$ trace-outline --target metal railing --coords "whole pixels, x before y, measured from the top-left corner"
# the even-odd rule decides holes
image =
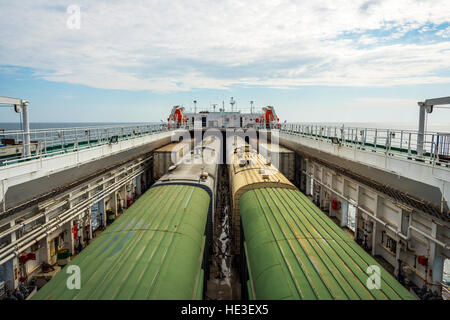
[[[423,156],[419,156],[417,151],[418,131],[407,130],[387,129],[336,126],[331,126],[308,124],[291,124],[287,123],[281,125],[280,131],[286,133],[308,137],[354,148],[387,154],[387,156],[398,157],[436,164],[450,165],[450,133],[426,132],[424,135],[424,142],[423,146],[424,150]]]
[[[247,114],[262,115],[262,111],[260,107],[242,106],[234,105],[233,109],[229,104],[223,106],[218,104],[215,105],[205,106],[202,107],[198,106],[196,108],[192,107],[185,107],[184,113],[191,114],[196,113],[194,114],[205,113],[222,113],[227,114],[234,113]]]
[[[113,143],[120,141],[127,140],[160,132],[168,131],[167,124],[136,124],[138,125],[95,126],[63,128],[41,129],[36,129],[30,130],[31,141],[30,146],[31,152],[31,156],[25,158],[23,150],[24,132],[20,130],[4,131],[0,132],[0,167],[19,162],[62,154]]]
[[[208,121],[211,122],[204,125],[200,122],[199,124],[195,124],[189,123],[185,125],[178,127],[180,129],[190,130],[201,129],[208,129],[212,128],[217,129],[237,129],[241,127],[237,127],[231,122],[227,122],[223,124],[220,127],[217,122],[218,121]],[[277,124],[255,123],[247,123],[243,125],[242,129],[246,130],[247,129],[253,129],[257,130],[264,129],[268,130],[279,129],[281,125]],[[212,125],[210,124],[213,123]]]
[[[417,150],[418,131],[389,129],[317,125],[311,124],[286,124],[280,124],[280,131],[291,134],[323,140],[350,147],[384,153],[388,156],[399,157],[426,162],[450,165],[450,133],[428,132],[424,134],[424,156],[419,156]],[[166,124],[137,124],[135,125],[125,125],[40,129],[30,129],[31,141],[30,145],[31,157],[24,157],[23,150],[24,132],[20,130],[6,131],[0,132],[0,167],[10,164],[28,160],[52,156],[117,142],[169,130]],[[254,124],[250,127],[257,129],[266,128],[266,125]],[[194,129],[189,123],[184,129]],[[171,130],[180,129],[172,126]]]

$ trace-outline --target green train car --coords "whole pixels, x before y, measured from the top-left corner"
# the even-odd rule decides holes
[[[297,299],[314,300],[351,300],[414,299],[414,296],[366,252],[337,225],[290,182],[269,162],[250,148],[236,149],[234,162],[230,166],[230,178],[232,190],[234,228],[236,243],[240,247],[235,250],[240,255],[242,298],[253,300],[259,299],[268,300]]]
[[[337,225],[308,199],[304,194],[297,190],[270,187],[246,191],[239,199],[243,233],[242,250],[247,267],[244,274],[248,298],[274,300],[286,299],[329,300],[333,299],[366,300],[393,300],[414,299],[413,295],[382,267]]]
[[[208,255],[212,234],[211,220],[214,208],[217,165],[180,165],[163,177],[149,190],[136,201],[131,207],[67,265],[48,283],[33,296],[34,300],[49,299],[112,300],[119,299],[156,300],[179,299],[203,299],[208,271]],[[73,266],[78,266],[80,273],[80,288],[74,288],[70,285]]]

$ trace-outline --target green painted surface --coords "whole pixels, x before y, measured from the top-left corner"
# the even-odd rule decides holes
[[[239,201],[249,273],[249,294],[249,298],[274,300],[283,299],[415,299],[407,290],[338,226],[320,210],[300,191],[281,188],[263,188],[249,191],[240,197]],[[380,289],[368,289],[366,284],[372,273],[367,273],[367,268],[372,265],[378,266],[381,274]]]
[[[203,290],[203,271],[201,267],[205,242],[205,233],[210,197],[206,191],[198,187],[182,185],[166,185],[152,188],[138,199],[125,213],[78,255],[32,298],[35,299],[201,299]],[[81,273],[81,289],[68,290],[66,283],[71,274],[66,272],[71,265],[79,265]]]

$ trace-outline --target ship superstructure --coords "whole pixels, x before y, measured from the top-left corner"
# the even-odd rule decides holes
[[[270,106],[262,107],[260,112],[253,112],[253,106],[250,112],[246,112],[242,110],[234,110],[236,109],[226,110],[224,107],[220,108],[216,111],[215,105],[212,110],[205,110],[197,112],[185,112],[185,108],[180,106],[174,106],[168,120],[168,128],[177,128],[184,127],[196,129],[201,128],[256,128],[279,129],[279,119],[276,115],[274,106]]]

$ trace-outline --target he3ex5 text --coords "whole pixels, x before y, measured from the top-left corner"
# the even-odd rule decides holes
[[[240,315],[264,315],[268,314],[269,310],[267,305],[247,305],[243,304],[241,305],[237,304],[235,305],[226,305],[225,308],[225,313],[227,314]]]

